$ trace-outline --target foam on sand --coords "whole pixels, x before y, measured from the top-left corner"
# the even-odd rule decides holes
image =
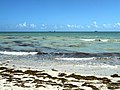
[[[90,58],[54,58],[57,60],[94,60],[96,58],[92,57]]]

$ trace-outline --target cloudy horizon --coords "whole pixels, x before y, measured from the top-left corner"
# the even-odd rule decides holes
[[[60,30],[66,30],[75,31],[73,30],[82,31],[89,31],[87,30],[94,31],[94,30],[101,31],[109,31],[107,30],[114,31],[120,31],[120,13],[118,10],[120,7],[119,2],[120,4],[120,0],[16,0],[1,0],[0,3],[0,14],[1,12],[0,19],[0,31],[8,30],[22,30],[20,31],[29,30],[46,30],[50,31],[55,30],[55,31]]]
[[[61,30],[65,31],[63,30],[74,31],[82,31],[86,30],[89,31],[87,30],[96,31],[105,31],[103,30],[110,31],[120,31],[120,23],[118,22],[112,24],[108,23],[110,24],[107,24],[103,23],[105,24],[100,24],[95,21],[89,24],[83,24],[85,25],[79,24],[63,24],[65,25],[61,24],[46,24],[40,23],[42,24],[37,24],[25,22],[17,24],[9,25],[10,24],[6,25],[0,25],[0,30],[2,31],[7,30],[5,31],[9,30],[7,31],[12,30],[27,30],[25,31],[30,30],[36,31],[34,30],[40,31],[44,31],[46,30],[53,31],[51,30],[55,31],[59,30],[63,31]]]

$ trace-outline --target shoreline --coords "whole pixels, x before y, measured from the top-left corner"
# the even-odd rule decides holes
[[[2,62],[0,65],[0,89],[3,90],[54,90],[52,89],[57,90],[92,90],[112,90],[110,89],[119,90],[120,88],[120,77],[117,73],[116,75],[115,73],[110,76],[104,76],[90,75],[86,75],[74,73],[61,71],[56,69],[47,70],[39,69],[41,68],[37,69],[24,67],[16,67],[16,65],[10,65],[10,61],[6,61],[8,62]]]

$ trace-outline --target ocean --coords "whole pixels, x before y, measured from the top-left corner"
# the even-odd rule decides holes
[[[23,65],[34,67],[38,67],[42,69],[50,69],[55,68],[61,70],[72,71],[87,74],[109,75],[116,73],[120,74],[120,32],[18,32],[14,33],[10,32],[6,33],[0,33],[0,61],[2,61],[2,62],[7,60],[12,62],[12,64]],[[82,71],[85,66],[87,70]],[[106,73],[107,70],[111,72],[107,73],[109,72]]]
[[[18,51],[32,52],[36,51],[51,52],[56,52],[60,50],[61,52],[67,50],[69,52],[78,52],[95,53],[103,53],[107,52],[109,53],[120,52],[120,32],[106,32],[108,33],[102,32],[91,32],[67,33],[56,33],[58,32],[52,33],[41,33],[38,32],[34,33],[0,33],[0,51]]]

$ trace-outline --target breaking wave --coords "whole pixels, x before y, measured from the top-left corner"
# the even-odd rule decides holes
[[[110,40],[108,39],[82,39],[80,40],[88,42],[95,41],[107,42]]]
[[[0,51],[0,54],[11,55],[34,55],[38,53],[39,52],[12,52],[4,51]]]

